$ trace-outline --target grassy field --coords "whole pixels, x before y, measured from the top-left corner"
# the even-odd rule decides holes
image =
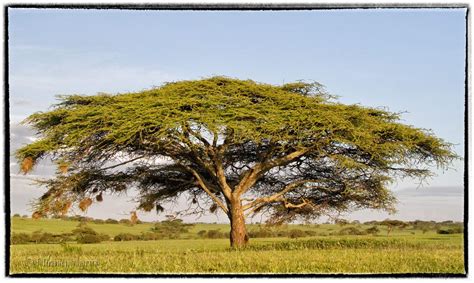
[[[40,231],[52,233],[63,233],[70,232],[77,227],[78,221],[66,221],[58,219],[42,219],[34,220],[30,218],[25,218],[13,217],[11,220],[11,231],[17,233],[31,233],[35,231]],[[149,232],[153,225],[152,223],[137,224],[133,226],[125,224],[103,224],[87,223],[89,227],[100,233],[104,233],[113,236],[124,232],[138,235],[143,232]],[[281,227],[280,229],[294,229],[309,230],[324,234],[329,234],[348,227],[353,227],[356,225],[347,225],[343,226],[331,224],[307,225],[289,224]],[[228,232],[230,228],[228,224],[220,224],[198,223],[191,227],[188,233],[181,236],[185,239],[196,238],[199,230],[219,230],[223,232]],[[404,230],[394,229],[389,235],[397,236],[418,234],[422,234],[422,231],[418,230],[402,229]],[[248,224],[247,227],[248,230],[258,229],[260,225],[254,224]],[[387,233],[386,228],[383,226],[379,226],[381,236]],[[360,224],[356,226],[363,230],[373,226]]]
[[[463,248],[463,234],[439,235],[432,231],[425,233],[408,229],[394,231],[387,237],[382,230],[379,236],[321,236],[296,239],[282,238],[261,238],[251,239],[249,248],[242,250],[230,250],[228,239],[196,239],[196,233],[201,230],[217,229],[228,230],[228,226],[223,224],[196,224],[182,239],[170,240],[117,242],[110,241],[97,244],[37,244],[11,245],[10,273],[149,273],[153,274],[178,273],[261,273],[346,273],[464,273]],[[75,221],[18,219],[12,218],[12,232],[23,232],[30,233],[40,229],[51,233],[69,232],[77,226]],[[89,226],[99,232],[112,235],[123,232],[136,233],[149,230],[152,224],[140,224],[132,227],[121,224],[90,224]],[[341,229],[338,225],[329,225],[309,226],[290,225],[287,229],[297,228],[305,230],[312,229],[320,233],[329,232]]]

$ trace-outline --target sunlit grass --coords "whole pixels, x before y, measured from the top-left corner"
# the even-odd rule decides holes
[[[179,239],[171,240],[118,242],[108,241],[96,244],[36,244],[12,245],[10,249],[11,253],[10,268],[11,273],[150,273],[154,274],[179,273],[322,273],[464,273],[463,234],[439,235],[434,231],[423,232],[411,229],[395,230],[388,236],[381,225],[379,235],[349,236],[329,236],[329,234],[349,226],[366,229],[372,226],[363,224],[341,226],[332,224],[310,225],[291,225],[272,229],[292,229],[311,230],[326,236],[308,237],[298,239],[280,238],[251,238],[249,247],[242,250],[229,249],[229,239],[199,239],[197,233],[201,230],[219,230],[227,233],[229,228],[227,224],[196,224]],[[48,219],[37,220],[17,218],[12,218],[12,233],[29,233],[40,230],[51,233],[60,233],[71,232],[79,222]],[[147,223],[131,226],[124,224],[100,224],[88,223],[88,226],[100,233],[105,233],[111,236],[126,232],[135,234],[150,231],[153,223]],[[249,230],[258,229],[257,224],[247,226]]]

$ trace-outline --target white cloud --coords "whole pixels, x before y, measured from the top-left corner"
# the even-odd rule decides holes
[[[92,95],[102,92],[114,94],[149,89],[165,82],[179,79],[179,77],[161,68],[159,64],[145,66],[132,63],[128,64],[119,64],[125,55],[111,51],[90,51],[54,48],[44,46],[22,45],[14,45],[10,47],[12,56],[10,67],[10,98],[13,103],[10,106],[10,116],[13,121],[17,122],[38,111],[47,111],[51,105],[57,103],[56,94],[81,94]]]
[[[36,141],[37,139],[38,141],[38,137],[33,136],[29,136],[25,138],[29,140],[32,142]]]

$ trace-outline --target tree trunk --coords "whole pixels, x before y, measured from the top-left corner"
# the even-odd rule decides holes
[[[242,204],[241,206],[240,200],[235,200],[230,202],[229,213],[229,217],[231,226],[230,237],[230,241],[231,247],[236,248],[241,248],[245,246],[248,242],[248,237],[246,229],[244,214],[242,208]]]

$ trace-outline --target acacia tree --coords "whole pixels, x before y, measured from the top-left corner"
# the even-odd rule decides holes
[[[17,157],[21,162],[21,170],[26,173],[42,158],[48,157],[58,164],[58,171],[54,179],[39,181],[49,189],[36,204],[36,216],[65,212],[76,202],[83,210],[93,203],[102,201],[102,193],[121,193],[134,187],[138,192],[138,209],[163,211],[163,203],[175,200],[183,194],[189,197],[190,207],[223,211],[230,220],[230,242],[233,247],[243,247],[248,240],[244,217],[258,213],[266,213],[272,222],[292,221],[301,216],[307,220],[329,213],[361,208],[392,210],[395,199],[387,188],[388,183],[399,177],[411,177],[422,178],[430,176],[429,166],[446,167],[457,156],[452,152],[450,144],[434,136],[431,132],[399,123],[399,115],[380,109],[338,103],[317,83],[296,82],[279,86],[221,77],[213,77],[204,80],[172,82],[147,91],[114,95],[101,94],[93,96],[70,95],[60,97],[60,101],[52,110],[31,115],[24,121],[35,129],[41,138],[17,151]]]

